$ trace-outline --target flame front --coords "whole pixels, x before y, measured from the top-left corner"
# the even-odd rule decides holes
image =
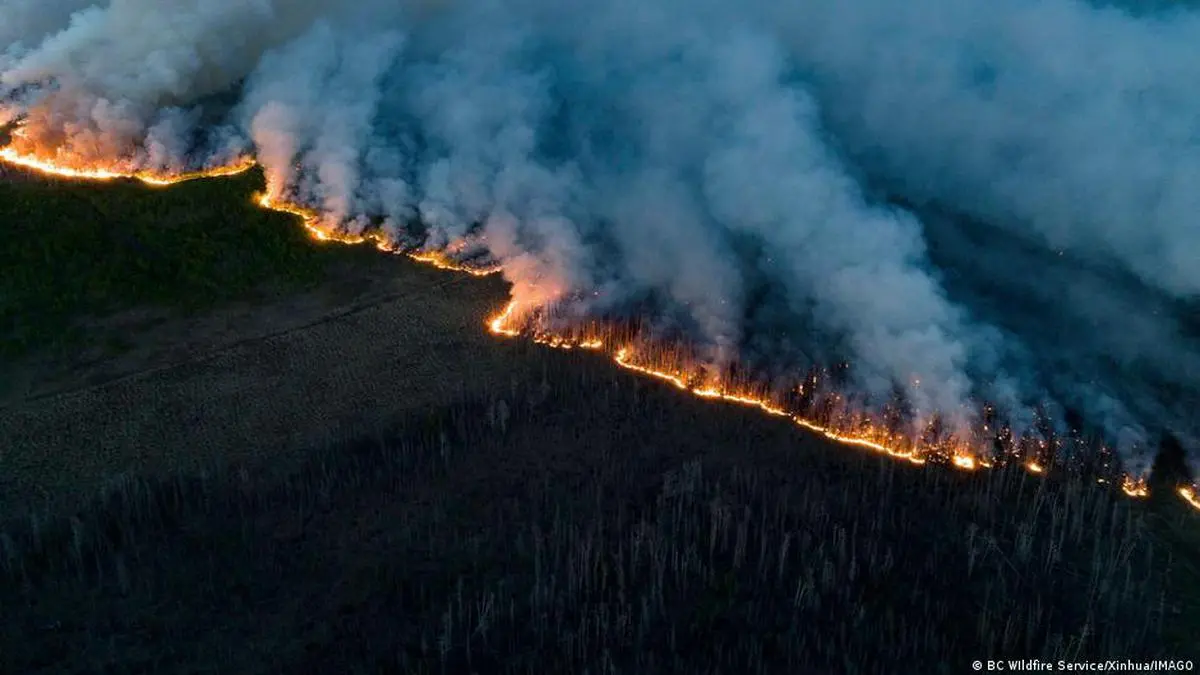
[[[679,371],[674,372],[636,362],[633,347],[626,345],[615,350],[612,355],[617,365],[645,376],[668,382],[676,388],[700,397],[755,408],[772,416],[787,417],[795,424],[839,443],[861,447],[918,465],[925,464],[927,460],[915,450],[902,450],[894,448],[888,443],[886,434],[851,434],[842,432],[790,413],[761,396],[750,392],[731,391],[716,385],[698,386],[691,384],[686,373]],[[515,300],[501,312],[488,321],[488,327],[493,334],[511,337],[522,335],[522,331],[513,324],[519,314]],[[598,338],[561,338],[557,341],[535,336],[535,340],[548,346],[563,348],[582,347],[594,349],[602,348],[604,341]],[[955,465],[965,469],[973,469],[977,466],[975,458],[965,455],[959,455],[962,459],[956,461]]]
[[[257,165],[251,157],[243,157],[230,164],[197,171],[174,173],[163,173],[143,170],[123,171],[114,167],[74,167],[61,165],[34,155],[21,154],[11,147],[0,148],[0,161],[44,174],[64,178],[94,181],[108,181],[122,179],[134,179],[151,186],[162,187],[203,178],[231,176],[246,172]]]
[[[489,321],[489,329],[493,334],[511,337],[517,337],[521,332],[514,328],[510,328],[508,325],[516,309],[517,305],[516,301],[510,301],[506,306],[503,311]]]
[[[975,470],[979,465],[973,457],[969,455],[958,455],[953,458],[953,462],[956,467],[965,470]]]
[[[1149,489],[1145,478],[1134,478],[1130,476],[1125,476],[1122,480],[1121,490],[1128,496],[1135,498],[1144,498],[1149,496]]]
[[[863,448],[917,465],[926,464],[928,456],[938,451],[920,447],[901,448],[894,437],[880,427],[860,423],[851,431],[827,426],[791,413],[755,392],[733,390],[720,383],[694,384],[685,372],[638,361],[635,347],[626,344],[610,352],[617,366],[672,384],[676,388],[701,398],[756,408],[768,415],[787,418],[796,425],[839,443]],[[54,177],[94,181],[133,179],[151,186],[161,187],[197,179],[237,175],[254,168],[258,162],[247,156],[226,165],[190,172],[168,173],[140,170],[123,170],[118,166],[71,166],[33,154],[23,154],[10,147],[0,148],[0,162]],[[307,232],[317,241],[350,244],[373,243],[380,251],[397,252],[381,233],[371,232],[361,235],[347,234],[322,226],[320,212],[269,193],[255,194],[254,201],[262,208],[293,215],[300,219]],[[606,344],[603,338],[592,335],[560,335],[552,332],[524,330],[518,304],[514,299],[486,323],[492,334],[508,337],[526,335],[536,343],[554,348],[601,350]],[[414,260],[442,269],[482,276],[494,274],[502,270],[499,266],[481,268],[462,264],[437,251],[405,251],[406,255]],[[948,453],[942,452],[948,465],[966,471],[993,467],[985,458],[986,453],[960,448]],[[1150,493],[1144,479],[1125,476],[1122,482],[1122,492],[1131,497],[1145,497]],[[1177,492],[1186,503],[1200,511],[1200,498],[1193,487],[1181,487]],[[1032,474],[1044,474],[1047,470],[1035,460],[1024,465]]]
[[[1194,487],[1188,486],[1183,486],[1178,489],[1178,493],[1184,500],[1188,504],[1200,512],[1200,495]]]
[[[136,180],[153,187],[164,187],[198,179],[234,176],[245,172],[259,165],[252,157],[242,157],[229,164],[188,172],[169,173],[141,170],[122,170],[114,166],[78,167],[60,164],[36,155],[22,154],[11,147],[0,148],[0,161],[45,175],[69,179],[93,181]],[[263,208],[296,216],[301,220],[307,232],[317,241],[350,244],[373,243],[377,249],[386,252],[395,252],[393,247],[382,234],[372,232],[362,235],[354,235],[337,232],[331,228],[322,227],[320,215],[316,210],[288,201],[265,192],[254,195],[254,202]],[[415,260],[441,269],[466,273],[476,276],[486,276],[500,272],[499,266],[480,268],[461,264],[436,251],[414,251],[404,253]]]
[[[752,407],[772,416],[785,417],[798,426],[839,443],[862,448],[916,465],[927,464],[930,456],[942,455],[948,465],[963,471],[974,471],[994,468],[994,463],[987,460],[984,452],[960,447],[948,453],[935,448],[914,447],[904,450],[891,435],[878,426],[860,425],[852,432],[825,425],[792,413],[773,403],[765,396],[743,391],[731,391],[720,384],[696,385],[686,370],[648,364],[637,360],[635,346],[626,344],[612,351],[611,356],[618,366],[647,377],[667,382],[675,388],[701,398]],[[523,328],[528,322],[526,318],[534,313],[521,307],[514,299],[487,321],[488,331],[497,336],[517,337],[528,333]],[[597,337],[574,338],[550,335],[534,330],[531,334],[534,341],[554,348],[567,349],[576,347],[603,348],[604,340]],[[1150,494],[1144,477],[1127,476],[1121,478],[1121,492],[1130,498],[1144,498]],[[1048,473],[1047,466],[1033,458],[1022,465],[1031,474],[1042,476]],[[1189,504],[1200,510],[1200,499],[1192,488],[1181,488],[1179,494]]]
[[[461,264],[436,251],[407,253],[411,259],[444,270],[466,273],[475,276],[488,276],[502,271],[499,266],[494,266],[483,268],[470,267]]]

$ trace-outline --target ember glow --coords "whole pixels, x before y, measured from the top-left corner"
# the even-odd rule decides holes
[[[1178,493],[1188,504],[1197,510],[1200,510],[1200,495],[1195,488],[1191,487],[1185,486],[1179,488]]]
[[[33,155],[22,155],[10,147],[0,148],[0,160],[8,164],[54,177],[95,181],[109,181],[121,179],[136,180],[151,186],[162,187],[198,179],[236,175],[248,171],[256,165],[252,158],[243,158],[234,163],[209,169],[171,174],[138,171],[124,172],[114,168],[92,167],[74,167],[60,165]]]
[[[1143,498],[1149,496],[1149,490],[1144,478],[1137,478],[1125,476],[1122,481],[1122,490],[1127,496],[1135,498]]]
[[[701,398],[755,408],[768,415],[787,418],[798,426],[841,444],[862,448],[916,465],[927,464],[931,455],[945,458],[947,453],[939,448],[921,447],[906,449],[890,434],[859,420],[856,431],[852,432],[821,424],[789,412],[761,395],[750,392],[724,389],[720,383],[699,384],[687,371],[639,362],[634,346],[626,345],[612,349],[611,355],[616,365],[644,376],[665,382],[679,390]],[[523,314],[516,301],[510,301],[502,310],[487,321],[487,328],[494,335],[513,338],[523,335],[520,318]],[[938,462],[965,471],[994,468],[994,461],[986,460],[984,451],[960,448],[948,454],[949,462]],[[553,348],[566,349],[577,348],[604,349],[604,341],[596,337],[587,338],[549,337],[544,333],[535,333],[534,341]],[[1150,494],[1145,478],[1125,475],[1121,480],[1121,490],[1127,497],[1144,498]],[[1034,459],[1023,464],[1029,472],[1038,475],[1046,475],[1046,468]],[[1196,507],[1194,492],[1189,488],[1180,488],[1179,495]],[[1097,479],[1099,484],[1105,483],[1104,479]]]
[[[253,158],[245,157],[228,164],[200,170],[172,173],[137,171],[124,172],[112,167],[95,167],[62,165],[36,155],[21,154],[11,147],[0,148],[0,162],[52,177],[79,180],[107,182],[117,180],[135,180],[152,187],[164,187],[199,179],[235,176],[246,172],[259,165]],[[322,226],[322,215],[319,210],[303,206],[262,192],[253,196],[253,202],[262,208],[295,216],[314,240],[352,245],[370,243],[382,252],[396,252],[395,247],[383,236],[375,232],[358,235],[347,234]],[[445,270],[465,273],[475,276],[488,276],[500,272],[499,266],[476,267],[459,263],[439,251],[425,251],[416,250],[402,252],[412,259]]]
[[[419,262],[430,265],[439,269],[466,273],[475,276],[488,276],[501,272],[500,267],[495,265],[479,268],[464,265],[437,251],[409,252],[409,257]]]
[[[332,242],[349,245],[369,243],[382,252],[393,253],[398,252],[395,246],[385,237],[376,232],[370,232],[360,235],[347,234],[321,225],[322,216],[319,211],[282,200],[270,198],[266,192],[255,196],[254,201],[263,208],[289,214],[298,217],[311,237],[320,242]],[[402,251],[403,254],[416,261],[444,270],[464,273],[474,276],[488,276],[500,272],[499,266],[475,267],[459,263],[438,251]],[[227,175],[215,173],[211,175]]]
[[[638,360],[637,351],[631,344],[611,350],[613,361],[620,367],[670,384],[680,390],[700,398],[754,408],[770,416],[787,418],[797,426],[841,444],[861,448],[915,465],[925,465],[932,455],[948,459],[947,465],[963,471],[973,471],[994,466],[981,451],[960,448],[947,454],[942,449],[917,446],[902,450],[895,437],[861,418],[844,425],[857,427],[852,431],[826,426],[792,413],[754,392],[727,389],[722,383],[700,382],[684,370],[671,370]],[[154,186],[165,186],[198,179],[237,175],[255,167],[255,161],[247,158],[230,165],[174,175],[132,172],[124,174],[112,169],[62,166],[38,157],[17,154],[8,148],[0,149],[0,161],[49,176],[78,180],[101,181],[132,179]],[[557,349],[603,350],[606,346],[604,340],[596,336],[567,336],[540,330],[529,332],[521,326],[541,308],[522,308],[515,299],[485,323],[491,334],[504,337],[528,336],[535,343]],[[383,252],[396,252],[384,237],[372,234],[364,236],[345,235],[320,227],[320,211],[269,196],[266,192],[254,195],[254,202],[262,208],[296,216],[315,241],[354,245],[370,242]],[[498,267],[474,268],[460,264],[437,252],[408,252],[410,259],[445,270],[483,276],[501,271]],[[1150,494],[1144,478],[1125,476],[1121,483],[1122,493],[1140,499]],[[1181,487],[1178,494],[1191,506],[1200,509],[1200,503],[1193,488]],[[1034,460],[1024,464],[1031,473],[1044,474],[1046,469]]]
[[[720,386],[708,385],[697,387],[688,383],[686,374],[679,372],[674,373],[660,370],[653,366],[639,364],[631,348],[626,347],[616,350],[614,358],[617,364],[626,369],[671,383],[675,387],[700,397],[740,405],[753,407],[773,416],[787,417],[798,426],[837,442],[867,449],[915,464],[924,464],[926,460],[914,451],[898,450],[888,444],[884,432],[872,434],[869,430],[858,435],[839,431],[789,413],[768,401],[749,393],[723,390]]]
[[[1067,0],[1012,4],[973,0],[742,2],[689,3],[676,0],[441,2],[267,3],[122,0],[76,12],[57,3],[29,3],[0,32],[0,160],[34,170],[93,181],[131,178],[154,186],[262,167],[268,183],[259,205],[291,214],[320,242],[364,243],[438,267],[480,276],[503,273],[514,300],[488,327],[554,348],[602,351],[628,368],[709,401],[752,407],[840,441],[909,461],[973,471],[1006,465],[1044,476],[1078,458],[1108,484],[1149,472],[1155,452],[1175,442],[1192,476],[1200,473],[1200,331],[1190,313],[1199,294],[1195,189],[1184,177],[1200,174],[1192,112],[1200,107],[1200,13],[1129,13]],[[819,379],[785,392],[783,384],[807,372]],[[646,328],[632,334],[592,324],[607,322]],[[1123,492],[1143,497],[1143,483],[1130,479]]]
[[[980,466],[973,456],[967,455],[956,455],[953,459],[953,463],[956,468],[972,471]]]

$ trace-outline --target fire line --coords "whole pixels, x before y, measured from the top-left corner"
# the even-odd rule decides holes
[[[676,388],[702,398],[755,408],[771,416],[786,417],[797,426],[841,444],[865,449],[916,465],[926,465],[927,459],[919,449],[899,449],[884,432],[872,431],[861,434],[843,432],[791,413],[752,393],[731,392],[719,385],[696,386],[690,383],[684,372],[674,372],[638,362],[633,348],[627,345],[618,347],[609,354],[619,367],[669,383]],[[259,165],[253,158],[243,157],[227,165],[174,174],[148,171],[123,171],[117,168],[95,167],[78,168],[59,164],[33,155],[21,154],[10,147],[0,148],[0,162],[46,175],[78,180],[97,181],[132,179],[154,187],[164,187],[192,180],[238,175]],[[311,237],[318,241],[351,244],[371,243],[380,251],[400,253],[381,234],[347,235],[328,231],[320,227],[320,217],[317,211],[272,195],[269,191],[254,195],[254,200],[260,207],[298,217]],[[513,300],[485,324],[493,335],[513,338],[525,335],[538,344],[560,349],[603,350],[605,341],[598,337],[572,337],[537,331],[529,334],[516,325],[517,303]],[[485,277],[502,271],[499,265],[483,268],[461,264],[437,251],[403,251],[410,259],[441,269]],[[948,453],[948,465],[964,471],[973,471],[994,466],[979,454],[966,448]],[[1129,497],[1144,498],[1150,494],[1145,479],[1126,476],[1121,480],[1121,491]],[[1200,495],[1193,486],[1178,487],[1178,495],[1189,505],[1200,512]],[[1036,461],[1029,461],[1024,466],[1031,474],[1044,475],[1047,469]]]

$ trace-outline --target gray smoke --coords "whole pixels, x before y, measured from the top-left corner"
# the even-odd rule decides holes
[[[1135,18],[1117,8],[1099,8],[1072,0],[1008,2],[921,0],[911,2],[814,0],[803,3],[780,3],[773,11],[796,60],[818,86],[830,123],[848,149],[910,197],[936,201],[1035,238],[1049,248],[1070,250],[1095,261],[1122,265],[1149,284],[1185,298],[1200,296],[1200,230],[1194,221],[1200,209],[1200,76],[1200,15],[1178,11]]]
[[[1019,342],[1057,400],[1068,403],[1128,439],[1145,435],[1137,421],[1179,434],[1196,455],[1198,425],[1200,257],[1200,89],[1200,16],[1178,3],[1155,12],[1149,3],[1128,3],[1140,11],[1070,1],[997,3],[924,1],[901,3],[867,0],[851,3],[816,0],[800,7],[777,4],[771,14],[796,63],[822,99],[825,120],[845,151],[888,193],[940,212],[928,237],[941,252],[934,259],[956,277],[950,285],[979,315],[1015,330],[1003,349]],[[946,223],[946,212],[960,215],[957,223]]]
[[[701,343],[714,363],[750,359],[780,368],[846,358],[855,392],[878,405],[900,390],[919,423],[937,413],[957,431],[972,425],[981,399],[998,405],[1023,429],[1036,408],[1074,411],[1105,432],[1136,471],[1146,467],[1135,451],[1166,429],[1193,443],[1200,360],[1194,316],[1200,284],[1200,231],[1190,219],[1200,205],[1200,93],[1200,19],[1181,11],[1138,16],[1067,0],[985,3],[981,0],[732,2],[517,0],[367,2],[190,0],[34,3],[1,0],[0,80],[6,116],[25,119],[16,147],[66,161],[100,162],[124,168],[172,169],[223,162],[242,149],[253,153],[267,170],[270,194],[316,208],[325,229],[355,232],[377,227],[404,246],[483,248],[501,264],[524,306],[557,305],[579,316],[653,307],[674,330]]]

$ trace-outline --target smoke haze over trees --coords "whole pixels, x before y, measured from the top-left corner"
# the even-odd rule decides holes
[[[1148,448],[1167,430],[1195,457],[1200,437],[1200,224],[1200,14],[1169,7],[1147,11],[1065,0],[989,3],[979,0],[850,1],[508,0],[337,3],[324,0],[0,0],[0,121],[22,124],[12,147],[64,163],[176,171],[252,155],[265,167],[270,194],[318,209],[323,228],[354,233],[376,227],[400,244],[490,257],[502,265],[517,300],[527,305],[555,304],[579,316],[620,316],[652,306],[661,327],[699,343],[714,364],[740,359],[771,373],[802,373],[812,365],[849,362],[852,390],[877,405],[900,391],[918,420],[938,413],[954,428],[971,426],[986,400],[1022,430],[1039,408],[1064,427],[1069,408],[1119,450],[1135,472],[1149,466]]]

